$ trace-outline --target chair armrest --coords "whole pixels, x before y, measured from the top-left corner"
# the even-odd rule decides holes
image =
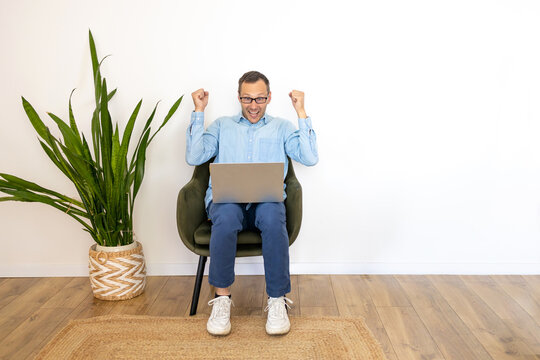
[[[207,220],[207,217],[204,200],[208,184],[200,179],[194,176],[180,191],[177,198],[177,211],[176,215],[178,232],[181,239],[188,249],[196,253],[196,247],[194,239],[195,230],[199,227],[201,223]]]
[[[286,186],[285,190],[288,197],[285,199],[285,203],[287,218],[287,229],[289,236],[289,245],[291,245],[296,239],[300,230],[302,219],[302,188],[298,180],[294,175],[289,177],[286,180]]]

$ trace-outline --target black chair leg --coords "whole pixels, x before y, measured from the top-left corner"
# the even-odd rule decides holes
[[[190,316],[192,316],[196,314],[199,298],[202,283],[205,266],[207,260],[207,256],[200,256],[199,260],[197,273],[195,283],[192,299],[190,314]]]

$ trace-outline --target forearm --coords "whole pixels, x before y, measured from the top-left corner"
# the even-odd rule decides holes
[[[307,166],[315,165],[318,161],[318,153],[316,135],[312,127],[311,118],[300,118],[298,120],[299,129],[289,136],[286,145],[287,154],[293,159]]]
[[[207,161],[215,155],[217,149],[216,142],[216,138],[210,133],[204,131],[204,112],[193,112],[191,116],[191,120],[186,133],[186,162],[191,165],[199,165]]]

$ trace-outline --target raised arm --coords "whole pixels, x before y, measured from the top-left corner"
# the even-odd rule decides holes
[[[315,165],[318,161],[318,152],[315,132],[312,127],[311,118],[307,116],[304,107],[304,93],[298,90],[294,90],[289,93],[292,103],[298,115],[298,123],[299,129],[295,131],[294,127],[290,124],[289,134],[288,134],[285,145],[285,149],[288,156],[294,160],[308,166]]]
[[[191,165],[199,165],[204,163],[217,154],[218,146],[219,125],[216,121],[204,132],[204,111],[208,103],[209,93],[202,88],[192,93],[195,109],[191,116],[191,120],[186,132],[186,162]]]

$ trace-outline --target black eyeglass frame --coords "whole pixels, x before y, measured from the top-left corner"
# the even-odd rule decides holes
[[[259,97],[255,98],[247,97],[239,97],[241,102],[245,104],[250,104],[254,101],[258,104],[264,104],[267,102],[268,98],[269,97]],[[263,99],[264,101],[259,102],[258,99]],[[249,102],[247,102],[247,99],[249,99]],[[245,99],[246,101],[243,100]]]

